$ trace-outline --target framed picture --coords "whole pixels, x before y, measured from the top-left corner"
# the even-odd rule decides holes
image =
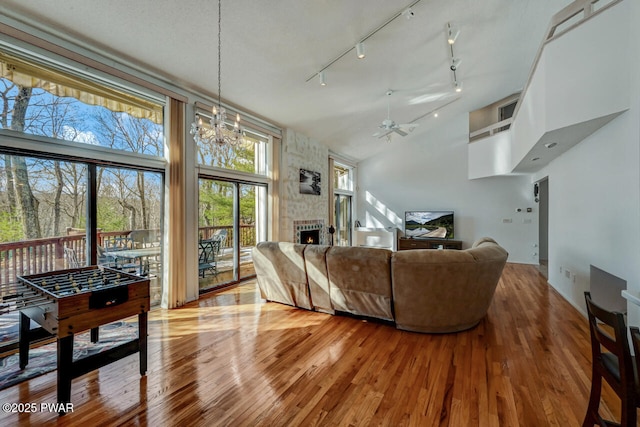
[[[300,193],[304,194],[321,195],[321,188],[320,184],[321,180],[321,174],[318,172],[309,171],[304,169],[300,169]]]

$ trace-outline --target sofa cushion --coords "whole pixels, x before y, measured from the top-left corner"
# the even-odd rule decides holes
[[[261,242],[252,249],[253,261],[262,298],[268,300],[308,309],[312,309],[303,253],[306,245],[287,242]]]
[[[336,311],[341,311],[363,316],[373,317],[393,321],[390,260],[392,252],[385,249],[357,247],[342,247],[334,246],[329,249],[326,254],[330,291],[330,296],[333,307]]]
[[[311,300],[311,304],[316,311],[334,314],[334,310],[330,298],[330,287],[326,261],[326,253],[330,247],[325,245],[307,245],[304,251],[304,256],[308,282]]]

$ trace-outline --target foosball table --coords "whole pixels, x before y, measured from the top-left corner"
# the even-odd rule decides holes
[[[145,376],[147,368],[147,314],[150,308],[149,291],[149,279],[102,266],[91,266],[18,277],[22,290],[20,307],[19,352],[20,368],[24,369],[28,365],[29,343],[45,334],[55,336],[57,343],[57,397],[59,405],[70,403],[72,379],[139,351],[140,374]],[[74,334],[91,329],[91,341],[95,343],[99,341],[99,326],[138,314],[138,338],[93,355],[73,361]],[[31,319],[41,326],[32,330],[30,326]]]

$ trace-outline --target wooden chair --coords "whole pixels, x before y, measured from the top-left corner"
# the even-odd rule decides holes
[[[638,385],[636,360],[631,354],[627,334],[626,322],[622,313],[609,311],[594,303],[589,292],[585,292],[585,298],[590,330],[592,354],[592,383],[588,407],[582,427],[597,425],[602,426],[636,426],[637,417],[636,408],[640,406],[640,389]],[[621,399],[621,420],[620,424],[602,418],[599,413],[602,383],[603,377]]]
[[[631,325],[630,330],[635,357],[634,356],[636,372],[639,376],[637,378],[639,381],[639,388],[640,386],[640,328]]]

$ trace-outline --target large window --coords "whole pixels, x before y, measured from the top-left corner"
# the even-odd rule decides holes
[[[268,168],[266,157],[268,137],[259,133],[248,130],[244,130],[243,135],[243,142],[235,146],[200,143],[197,144],[197,164],[225,169],[262,175],[266,175]],[[200,112],[201,119],[205,128],[210,128],[208,113]]]
[[[352,242],[352,211],[353,189],[353,168],[347,165],[338,162],[334,160],[333,165],[333,186],[334,196],[333,205],[334,209],[333,216],[333,221],[335,229],[333,244],[340,246],[349,246]]]
[[[0,315],[4,323],[17,324],[15,300],[10,298],[17,276],[99,264],[121,269],[151,278],[151,305],[159,305],[164,284],[162,276],[162,252],[159,244],[162,233],[164,189],[164,98],[108,79],[103,75],[79,74],[81,67],[61,66],[64,61],[45,63],[4,45],[0,50],[0,298]],[[142,257],[132,251],[141,246],[150,247]]]
[[[98,167],[96,172],[97,216],[97,263],[103,265],[150,278],[150,295],[152,306],[160,303],[163,283],[162,252],[161,239],[162,233],[164,188],[163,177],[161,173],[126,168]]]
[[[352,176],[352,168],[348,166],[340,164],[336,162],[334,164],[333,176],[334,184],[334,190],[349,192],[353,191]]]
[[[206,291],[230,284],[255,275],[251,255],[251,248],[258,242],[266,239],[267,227],[268,148],[271,137],[251,129],[245,129],[243,135],[244,143],[234,146],[197,143],[197,161],[200,167],[198,210],[199,214],[198,235],[198,263],[199,287],[201,291]]]
[[[22,133],[154,156],[163,156],[163,106],[160,102],[147,99],[140,94],[126,93],[123,89],[93,82],[84,77],[24,58],[0,50],[0,123],[2,128]]]

